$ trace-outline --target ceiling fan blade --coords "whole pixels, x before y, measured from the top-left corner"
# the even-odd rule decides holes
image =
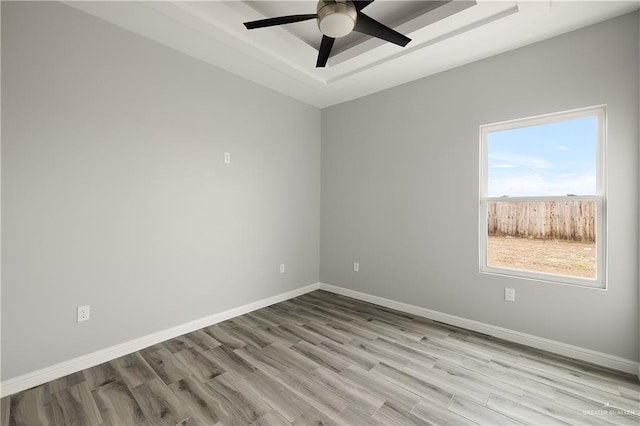
[[[352,1],[355,7],[358,12],[365,8],[366,7],[374,1],[375,0],[365,0],[361,1],[359,0],[355,0],[357,1]]]
[[[304,21],[317,18],[317,14],[305,14],[301,15],[293,15],[271,18],[248,22],[243,23],[247,29],[254,29],[267,27],[292,23]]]
[[[404,47],[411,41],[411,39],[384,25],[361,12],[358,12],[356,24],[353,30],[374,37],[379,38]]]
[[[324,35],[322,39],[321,45],[318,54],[317,62],[316,67],[325,67],[331,52],[332,47],[334,43],[335,39]]]

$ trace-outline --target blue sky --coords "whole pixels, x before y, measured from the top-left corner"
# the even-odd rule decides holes
[[[574,194],[581,195],[594,195],[596,191],[596,162],[597,116],[582,118],[534,126],[492,132],[488,133],[488,196],[497,197],[506,195],[513,196],[541,196]]]

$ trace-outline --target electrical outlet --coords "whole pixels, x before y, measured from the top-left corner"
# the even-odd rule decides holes
[[[505,288],[505,291],[504,296],[506,301],[509,301],[514,302],[515,300],[515,289],[511,288]]]
[[[280,264],[280,273],[285,273],[285,264]]]
[[[225,152],[224,155],[224,163],[229,164],[231,163],[231,154],[229,152]]]
[[[87,305],[83,306],[79,306],[77,309],[77,322],[79,322],[86,321],[90,319],[90,305]]]
[[[354,262],[353,265],[353,271],[355,272],[359,272],[359,262]]]

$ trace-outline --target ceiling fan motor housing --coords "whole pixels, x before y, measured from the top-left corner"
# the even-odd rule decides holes
[[[321,32],[328,37],[337,38],[343,37],[352,32],[357,20],[357,11],[354,4],[350,1],[320,0],[317,5],[317,18],[318,26]]]

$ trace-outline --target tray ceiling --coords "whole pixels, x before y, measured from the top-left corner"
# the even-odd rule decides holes
[[[64,2],[69,5],[277,91],[317,107],[326,107],[539,41],[638,9],[640,0],[617,1],[523,1],[507,0],[431,1],[377,0],[365,9],[367,15],[413,39],[405,48],[356,33],[337,40],[326,68],[314,68],[321,36],[315,20],[248,31],[242,24],[247,21],[286,15],[315,13],[316,1],[258,1]]]

